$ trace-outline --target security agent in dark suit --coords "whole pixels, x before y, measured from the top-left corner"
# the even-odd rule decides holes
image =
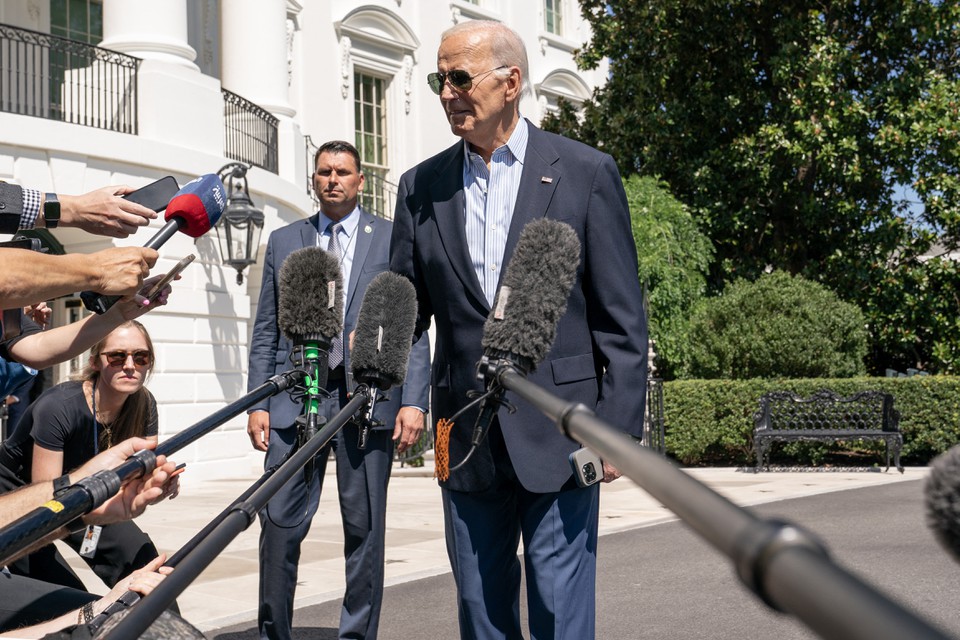
[[[277,327],[278,281],[281,263],[292,251],[317,245],[340,256],[345,284],[343,362],[329,371],[327,389],[332,397],[321,404],[320,413],[330,419],[347,403],[347,390],[352,387],[349,341],[367,285],[378,274],[387,270],[391,223],[359,209],[356,201],[364,180],[357,150],[347,142],[336,141],[323,144],[315,155],[314,188],[321,202],[321,210],[310,218],[279,229],[269,236],[261,291],[250,351],[248,389],[253,389],[274,374],[289,369],[292,344]],[[339,638],[377,638],[384,574],[385,511],[394,440],[400,452],[417,442],[422,431],[428,398],[429,346],[424,341],[411,351],[405,384],[375,406],[375,417],[384,427],[371,430],[365,449],[358,449],[359,428],[348,422],[331,443],[336,459],[337,481],[345,539],[346,585],[339,630]],[[285,485],[261,513],[259,626],[262,639],[290,639],[301,543],[317,510],[328,454],[326,448],[318,454],[315,475],[307,485],[301,473]],[[248,418],[248,434],[255,449],[266,451],[265,468],[280,462],[295,444],[297,433],[295,422],[303,407],[283,393],[252,409]],[[331,226],[339,222],[335,248]]]
[[[519,116],[518,104],[527,75],[527,60],[522,39],[498,21],[467,21],[442,34],[436,73],[428,75],[428,84],[438,93],[451,130],[464,140],[409,170],[400,180],[391,250],[391,269],[412,278],[419,304],[418,334],[435,319],[432,412],[438,418],[450,418],[468,402],[467,392],[482,389],[475,370],[482,354],[481,337],[500,278],[526,222],[544,217],[570,224],[582,243],[579,270],[551,352],[529,379],[550,392],[586,406],[632,435],[641,436],[646,382],[647,330],[626,198],[613,158],[575,141],[541,131]],[[534,408],[507,395],[518,411],[501,410],[477,452],[442,485],[448,551],[457,585],[461,638],[520,638],[518,540],[523,539],[530,638],[593,638],[599,485],[581,488],[575,483],[567,456],[579,447]],[[450,465],[455,467],[468,453],[477,409],[460,415],[450,435]],[[620,473],[604,462],[604,481],[613,481]]]

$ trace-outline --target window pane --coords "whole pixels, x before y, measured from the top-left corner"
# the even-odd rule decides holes
[[[102,41],[102,0],[51,0],[50,4],[51,18],[51,33],[81,42],[92,44],[97,44]]]
[[[562,0],[544,0],[545,31],[559,35],[562,35]]]
[[[89,38],[88,42],[91,44],[98,44],[102,39],[103,28],[102,27],[102,5],[99,3],[91,3],[89,9],[90,24],[89,29]]]
[[[69,29],[73,32],[80,33],[86,33],[88,29],[87,10],[87,5],[86,0],[71,0],[69,5],[68,18]]]
[[[67,7],[66,0],[51,0],[50,6],[51,16],[51,31],[55,27],[62,32],[67,22]]]
[[[388,185],[385,180],[390,168],[386,166],[388,151],[385,123],[386,119],[386,79],[358,72],[354,76],[354,88],[355,140],[364,166],[365,184],[361,197],[361,204],[369,211],[377,215],[388,217],[392,215],[393,202],[388,195]]]

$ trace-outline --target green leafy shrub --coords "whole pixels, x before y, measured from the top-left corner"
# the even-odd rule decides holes
[[[689,341],[687,337],[687,325],[692,307],[706,294],[706,277],[713,254],[713,247],[709,240],[700,230],[687,208],[671,195],[666,184],[656,178],[635,176],[625,179],[624,185],[630,211],[632,231],[638,255],[638,277],[647,290],[650,338],[655,344],[657,355],[657,375],[665,379],[673,379],[675,366],[682,361],[682,352]]]
[[[759,409],[759,398],[766,392],[784,390],[806,397],[823,388],[828,388],[845,397],[866,390],[876,390],[893,394],[895,408],[900,414],[900,428],[905,440],[901,458],[904,464],[925,465],[935,456],[960,442],[960,376],[916,376],[909,378],[869,378],[765,380],[681,380],[664,383],[665,442],[668,453],[685,465],[748,466],[754,465],[753,440],[754,415]],[[779,444],[774,446],[772,461],[795,464],[821,464],[826,461],[857,460],[856,464],[881,464],[883,444],[852,441],[840,443],[805,443]]]
[[[762,275],[755,283],[739,280],[728,286],[720,296],[704,299],[697,307],[690,322],[688,360],[684,377],[714,379],[853,377],[865,373],[864,359],[868,350],[864,316],[855,305],[841,301],[832,291],[817,283],[781,272]]]

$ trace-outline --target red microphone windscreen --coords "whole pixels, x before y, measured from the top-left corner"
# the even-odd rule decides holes
[[[172,198],[167,206],[164,217],[168,222],[175,218],[180,218],[179,230],[189,236],[196,238],[206,233],[219,219],[223,212],[226,203],[225,188],[219,177],[215,174],[207,174],[197,178],[183,186],[176,196]]]

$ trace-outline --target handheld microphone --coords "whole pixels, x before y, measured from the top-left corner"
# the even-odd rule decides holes
[[[295,366],[303,366],[307,370],[304,412],[298,419],[301,444],[313,437],[317,430],[320,393],[327,383],[329,351],[332,339],[343,331],[343,282],[339,261],[330,253],[318,247],[307,247],[293,252],[284,260],[279,273],[277,323],[279,330],[296,345],[291,357]],[[312,474],[313,467],[311,462],[305,469],[305,473]]]
[[[940,544],[952,555],[955,560],[960,561],[960,444],[936,457],[931,464],[931,470],[924,487],[926,510],[926,521]]]
[[[365,448],[379,391],[387,391],[390,387],[401,385],[405,378],[416,320],[417,306],[415,289],[407,278],[391,272],[382,272],[375,277],[366,288],[358,315],[351,352],[351,367],[356,381],[372,388],[371,398],[361,418],[361,429],[358,448]]]
[[[482,341],[484,354],[478,366],[478,379],[488,381],[487,394],[481,405],[472,440],[473,448],[480,444],[502,401],[503,388],[495,381],[497,370],[509,366],[526,374],[532,372],[547,355],[555,339],[558,322],[565,312],[570,291],[575,281],[580,259],[580,243],[575,231],[568,224],[548,219],[539,219],[527,224],[522,231],[505,273],[492,308],[484,326]]]
[[[164,215],[166,223],[143,247],[157,249],[179,231],[191,237],[196,238],[206,233],[220,218],[226,205],[226,195],[225,188],[220,178],[215,174],[205,174],[185,184],[167,205]],[[79,295],[85,307],[98,314],[103,314],[119,300],[119,296],[107,296],[91,291],[84,291]]]

